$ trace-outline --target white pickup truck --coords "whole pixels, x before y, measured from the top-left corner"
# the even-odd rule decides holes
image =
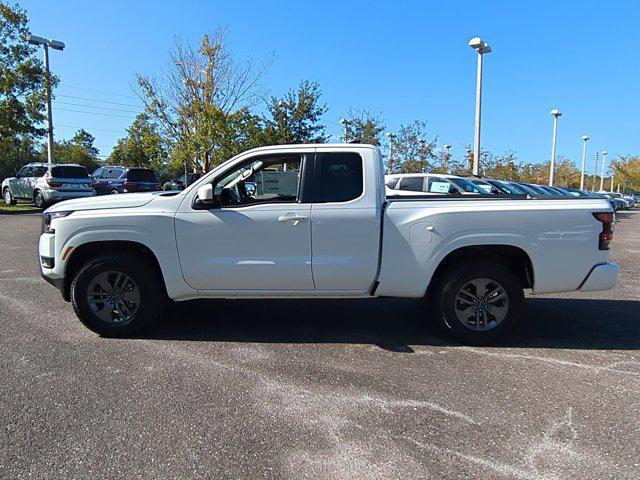
[[[386,196],[381,151],[367,144],[271,146],[249,150],[216,167],[184,191],[131,194],[65,201],[49,208],[43,215],[39,254],[43,278],[58,287],[85,326],[105,336],[124,336],[150,324],[166,310],[166,302],[205,298],[335,298],[406,297],[425,298],[425,318],[434,315],[447,330],[463,341],[477,344],[493,342],[516,324],[523,309],[523,288],[538,293],[607,290],[616,284],[619,266],[608,262],[614,217],[607,199],[472,197],[442,195]]]

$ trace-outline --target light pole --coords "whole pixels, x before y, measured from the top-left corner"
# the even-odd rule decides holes
[[[584,135],[580,138],[584,141],[583,147],[583,151],[582,166],[581,173],[580,190],[584,189],[585,170],[586,166],[587,146],[588,139],[590,138],[586,135]]]
[[[479,169],[480,144],[481,122],[481,109],[482,87],[483,54],[491,52],[491,47],[479,37],[474,37],[469,41],[468,45],[478,53],[477,75],[476,92],[475,124],[474,141],[474,148],[473,167],[472,171],[473,175],[479,175]]]
[[[445,144],[444,147],[446,152],[445,155],[444,164],[445,170],[445,174],[449,174],[449,169],[450,151],[451,145],[449,144]]]
[[[392,174],[393,173],[392,169],[393,165],[393,142],[396,137],[396,135],[388,131],[387,136],[389,139],[389,156],[387,168],[388,170],[388,174]]]
[[[554,118],[554,127],[553,134],[552,149],[550,169],[549,182],[549,186],[553,186],[554,178],[554,174],[556,154],[557,131],[558,121],[558,117],[563,115],[558,109],[553,109],[549,112]]]
[[[613,193],[614,191],[614,179],[615,171],[612,167],[611,176],[610,192]]]
[[[51,87],[49,61],[49,56],[48,47],[61,51],[66,47],[63,42],[51,39],[47,39],[37,36],[32,35],[28,37],[28,42],[33,45],[43,45],[44,51],[45,77],[46,99],[46,107],[48,127],[48,161],[49,165],[53,164],[55,160],[54,144],[53,125],[51,98]]]
[[[343,125],[344,131],[344,143],[348,143],[348,127],[351,123],[350,121],[344,118],[340,118],[339,122]]]
[[[608,152],[604,149],[602,152],[603,159],[601,175],[600,190],[601,192],[604,188],[604,178],[606,163],[606,156]]]

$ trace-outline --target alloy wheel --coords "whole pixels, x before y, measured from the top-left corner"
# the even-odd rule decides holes
[[[459,290],[455,298],[454,310],[458,321],[467,328],[476,331],[484,331],[493,329],[503,321],[509,310],[509,299],[504,287],[496,281],[488,278],[477,278],[466,282]]]
[[[136,284],[129,276],[122,272],[116,271],[107,271],[98,274],[89,282],[87,290],[87,302],[93,314],[101,320],[108,323],[122,323],[131,320],[136,314],[140,306],[141,300],[140,289]]]

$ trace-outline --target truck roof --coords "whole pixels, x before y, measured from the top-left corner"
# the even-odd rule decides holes
[[[53,167],[75,167],[73,166],[87,168],[82,165],[78,164],[66,163],[54,163],[50,165]],[[32,162],[23,166],[38,167],[48,167],[50,163],[46,162]]]

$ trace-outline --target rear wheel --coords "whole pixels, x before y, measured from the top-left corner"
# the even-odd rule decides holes
[[[7,205],[15,205],[16,201],[13,197],[9,188],[5,188],[3,195],[4,203]]]
[[[119,194],[118,190],[116,189],[111,190],[109,193],[112,194]]]
[[[37,190],[34,194],[34,203],[37,208],[45,208],[46,204],[44,196],[41,191]]]
[[[496,260],[472,260],[454,266],[440,277],[442,282],[433,292],[437,318],[443,327],[450,333],[465,343],[477,345],[493,343],[510,332],[521,318],[524,300],[522,287],[518,278],[509,267]]]
[[[150,325],[161,316],[165,310],[166,297],[158,274],[149,262],[127,253],[128,254],[107,254],[90,260],[79,272],[73,280],[71,287],[71,299],[76,315],[87,328],[103,336],[118,337],[130,335]]]

